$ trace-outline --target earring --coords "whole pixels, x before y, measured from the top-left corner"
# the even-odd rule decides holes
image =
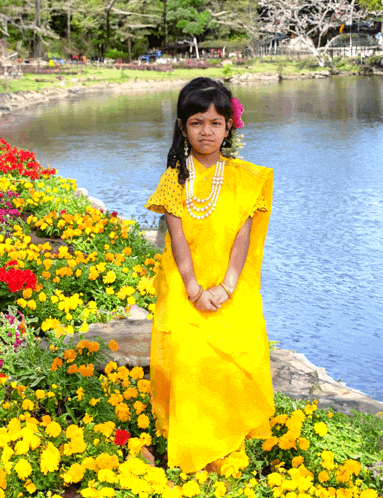
[[[228,147],[227,146],[227,142],[225,138],[222,144],[222,148]]]
[[[188,157],[189,153],[189,144],[187,138],[185,138],[184,141],[184,156],[187,157]]]

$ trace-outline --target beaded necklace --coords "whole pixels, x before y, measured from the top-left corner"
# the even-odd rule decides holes
[[[186,164],[189,172],[189,177],[186,182],[186,206],[189,213],[194,219],[203,219],[208,217],[215,209],[223,181],[225,161],[217,161],[215,167],[215,171],[212,182],[212,189],[208,197],[201,199],[197,198],[194,194],[194,184],[196,176],[195,171],[194,163],[192,155],[189,155],[186,160]],[[203,204],[207,202],[209,203],[204,206],[200,207],[194,203]],[[196,215],[195,211],[201,213]]]

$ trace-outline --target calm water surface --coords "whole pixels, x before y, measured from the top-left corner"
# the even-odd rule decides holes
[[[273,211],[266,245],[262,276],[264,310],[270,340],[281,340],[281,347],[298,351],[319,367],[324,367],[332,377],[383,401],[382,333],[383,313],[383,242],[383,78],[352,78],[308,80],[235,88],[235,92],[246,108],[243,158],[257,164],[275,168]],[[48,163],[58,169],[61,175],[77,179],[79,186],[86,187],[93,196],[101,198],[109,208],[149,224],[155,222],[156,217],[141,207],[155,188],[164,169],[172,134],[177,91],[117,97],[102,96],[30,109],[16,116],[0,118],[0,135],[14,145],[34,151],[42,164]]]

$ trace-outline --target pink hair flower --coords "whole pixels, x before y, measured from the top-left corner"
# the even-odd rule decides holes
[[[237,98],[233,98],[232,101],[232,106],[234,114],[233,116],[234,122],[234,127],[236,128],[240,128],[244,127],[244,124],[241,119],[241,116],[244,110],[244,108]]]

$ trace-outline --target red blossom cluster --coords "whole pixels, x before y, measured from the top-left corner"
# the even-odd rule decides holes
[[[127,444],[126,443],[130,437],[130,433],[127,431],[118,429],[116,432],[115,438],[114,440],[115,444],[121,446],[125,444]]]
[[[6,174],[13,171],[17,171],[22,176],[27,176],[32,180],[39,179],[41,175],[54,175],[58,171],[54,168],[49,168],[43,169],[38,161],[36,161],[34,152],[31,152],[20,149],[18,150],[16,147],[12,148],[4,139],[0,139],[0,172]]]
[[[12,261],[5,264],[4,268],[0,268],[0,282],[3,282],[8,285],[9,292],[17,292],[25,288],[29,288],[34,289],[36,285],[37,281],[36,276],[31,270],[21,270],[11,267],[17,265],[17,261]]]

